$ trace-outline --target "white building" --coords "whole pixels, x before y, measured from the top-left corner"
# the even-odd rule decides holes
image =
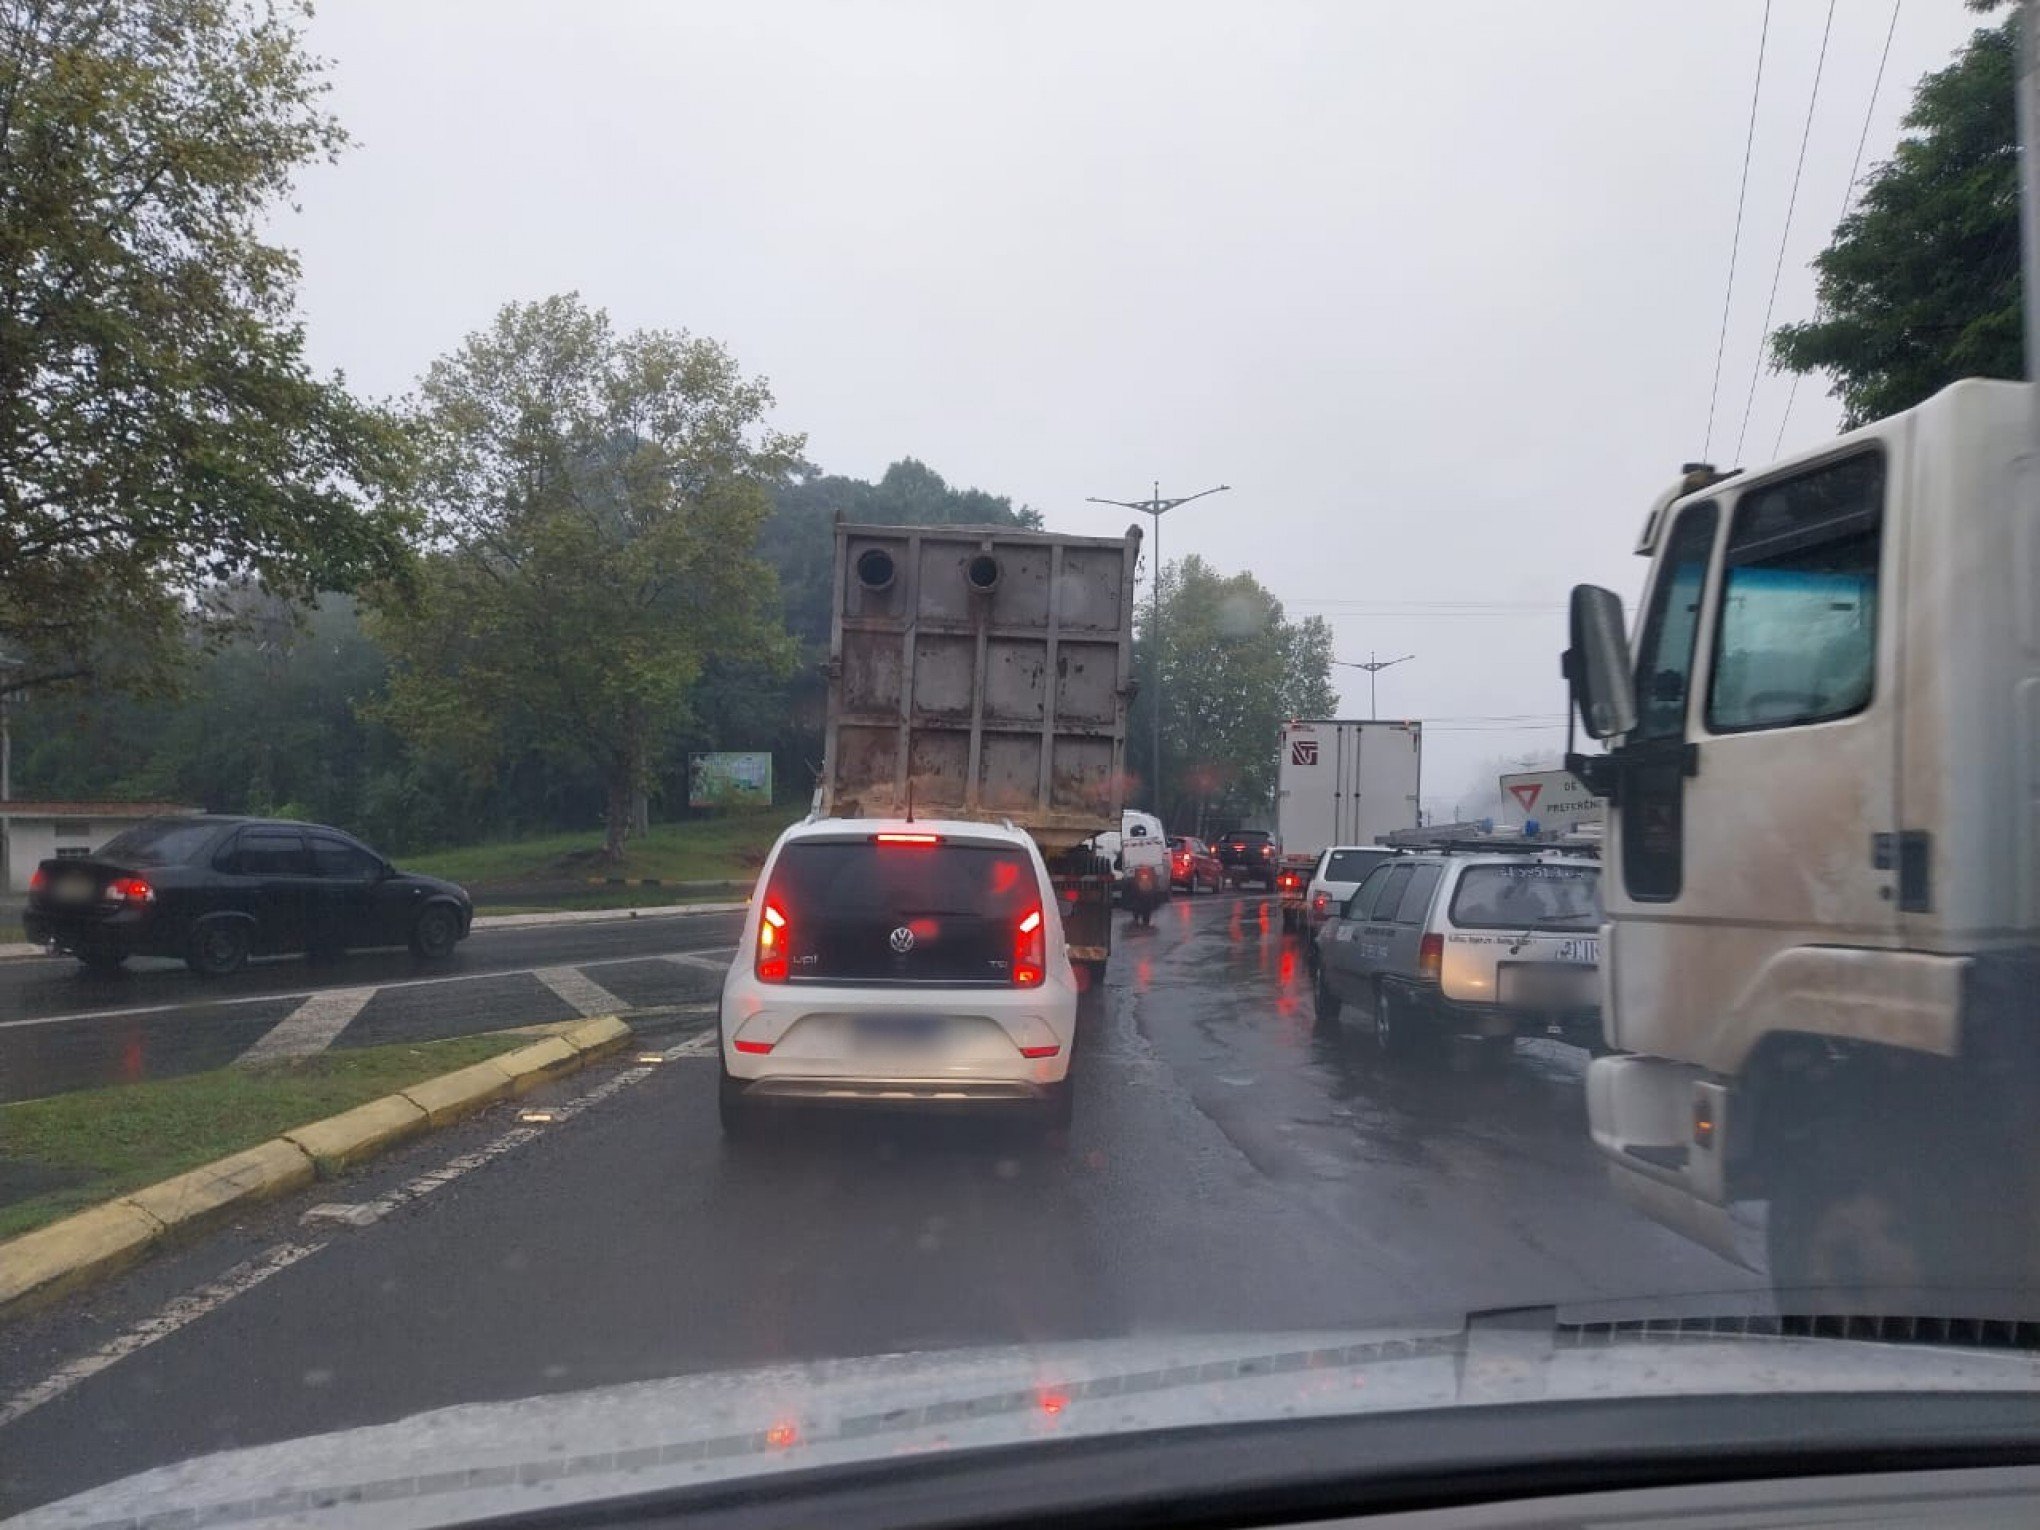
[[[155,803],[77,802],[43,800],[0,800],[0,888],[25,894],[34,870],[42,859],[85,856],[137,821],[158,817],[196,814],[200,810],[177,804]]]

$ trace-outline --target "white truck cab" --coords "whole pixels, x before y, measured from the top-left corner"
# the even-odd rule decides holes
[[[1609,798],[1602,972],[1605,1039],[1617,1052],[1589,1070],[1589,1125],[1622,1190],[1653,1214],[1724,1253],[1735,1254],[1734,1202],[1768,1199],[1770,1271],[1777,1285],[1831,1292],[2040,1281],[2040,551],[2040,495],[2031,386],[1965,380],[1908,411],[1757,471],[1692,474],[1652,510],[1637,549],[1653,561],[1629,656],[1613,594],[1576,589],[1567,673],[1588,732],[1609,742],[1609,754],[1567,759],[1588,786]]]

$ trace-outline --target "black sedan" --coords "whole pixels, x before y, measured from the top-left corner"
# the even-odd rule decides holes
[[[445,958],[469,931],[473,909],[466,891],[455,883],[399,870],[382,856],[338,830],[293,822],[208,816],[148,820],[121,833],[90,857],[43,860],[34,874],[24,923],[29,939],[49,944],[95,970],[111,970],[134,955],[181,958],[195,971],[212,977],[236,971],[253,955],[305,953],[329,957],[350,948],[407,945],[422,958]]]

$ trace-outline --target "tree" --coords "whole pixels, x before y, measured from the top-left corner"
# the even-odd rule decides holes
[[[571,295],[504,307],[494,323],[428,371],[415,412],[429,549],[411,583],[377,592],[375,629],[394,658],[383,714],[411,738],[464,759],[480,779],[494,774],[507,754],[529,749],[580,757],[599,769],[605,789],[605,858],[620,859],[637,795],[648,783],[661,744],[686,722],[690,692],[711,660],[750,660],[782,673],[791,659],[772,573],[752,552],[771,506],[768,488],[798,463],[802,440],[765,427],[773,396],[716,342],[666,330],[616,335],[606,315]]]
[[[390,491],[402,481],[404,441],[391,419],[308,372],[293,311],[296,259],[259,235],[299,166],[336,156],[346,135],[318,103],[326,86],[295,29],[303,11],[216,0],[48,0],[10,6],[0,40],[0,646],[16,663],[0,670],[0,692],[63,682],[146,687],[163,683],[187,652],[185,637],[232,631],[236,610],[200,598],[206,586],[249,581],[300,598],[398,572],[406,559],[406,519]]]
[[[1273,801],[1277,735],[1280,724],[1290,717],[1330,715],[1338,700],[1331,682],[1331,633],[1323,618],[1287,621],[1280,602],[1248,572],[1224,577],[1195,555],[1165,566],[1161,574],[1164,780],[1160,800],[1171,829],[1193,825],[1191,832],[1213,828],[1214,822],[1267,812]],[[1147,768],[1153,699],[1148,686],[1138,696],[1129,721],[1129,769],[1136,776]],[[1135,675],[1145,683],[1151,675],[1153,606],[1144,601],[1137,609]]]
[[[1815,261],[1820,311],[1812,321],[1780,327],[1772,339],[1772,358],[1785,371],[1828,373],[1849,428],[1915,405],[1954,380],[1969,376],[2023,377],[2018,166],[2014,87],[2017,15],[1996,27],[1976,31],[1955,64],[1926,76],[1917,87],[1894,158],[1870,174],[1857,207],[1837,226],[1832,243]]]

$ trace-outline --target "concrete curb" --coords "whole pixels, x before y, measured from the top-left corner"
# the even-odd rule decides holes
[[[301,1189],[319,1178],[333,1178],[386,1149],[577,1070],[631,1042],[633,1032],[621,1019],[607,1015],[570,1024],[527,1046],[442,1075],[107,1202],[0,1244],[0,1323],[129,1267],[159,1246],[196,1234],[229,1214]]]

